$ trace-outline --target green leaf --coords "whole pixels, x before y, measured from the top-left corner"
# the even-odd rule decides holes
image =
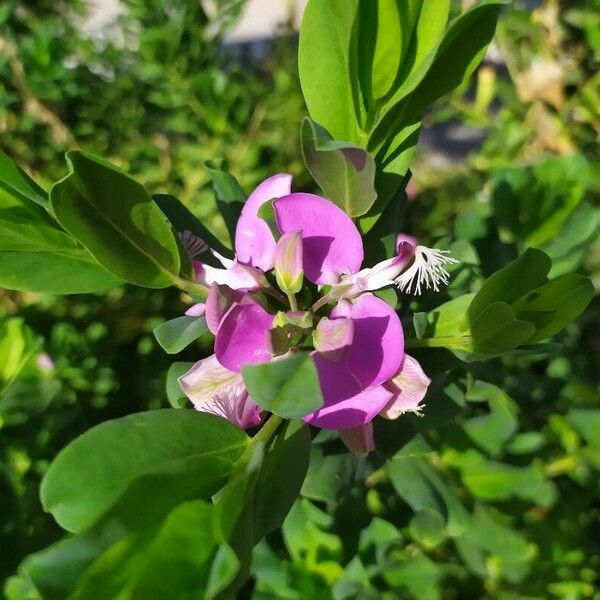
[[[308,470],[311,445],[310,427],[300,421],[290,421],[281,426],[266,447],[263,462],[259,471],[253,499],[253,530],[255,543],[268,533],[280,527],[299,494]]]
[[[409,530],[412,537],[428,549],[434,548],[442,542],[445,536],[444,532],[445,526],[445,521],[442,515],[436,510],[429,509],[425,508],[414,515],[409,524]]]
[[[117,540],[120,533],[117,528],[107,528],[107,531],[93,531],[81,536],[68,537],[40,551],[28,556],[19,567],[19,572],[31,582],[45,600],[62,600],[68,596],[83,573],[91,564],[106,548]]]
[[[19,374],[27,362],[40,346],[42,341],[40,337],[34,335],[33,331],[26,326],[22,318],[14,317],[0,321],[0,395],[5,391]]]
[[[235,234],[237,223],[245,201],[247,196],[235,178],[225,170],[224,162],[220,161],[209,161],[205,164],[212,180],[218,208],[226,224],[232,244],[235,242]]]
[[[372,96],[374,100],[384,97],[390,90],[395,81],[412,33],[410,27],[405,27],[410,18],[406,13],[410,13],[415,4],[396,0],[378,0],[376,15],[376,32],[371,69]],[[369,10],[374,13],[373,7],[369,6]],[[406,14],[406,20],[402,19]]]
[[[236,572],[235,558],[229,553],[220,551],[224,542],[216,525],[216,507],[198,499],[181,504],[172,510],[159,526],[127,537],[112,546],[92,564],[79,583],[73,595],[73,599],[98,600],[109,598],[120,598],[124,600],[156,597],[165,598],[174,596],[189,598],[213,598],[229,582]],[[203,593],[210,584],[210,594]],[[214,560],[218,560],[216,567],[212,569]]]
[[[360,0],[346,0],[342,2],[334,0],[309,0],[305,9],[300,32],[298,61],[300,80],[303,93],[311,118],[322,126],[336,139],[351,142],[360,142],[360,137],[355,104],[357,90],[355,86],[356,78],[352,73],[355,69],[354,58],[351,54],[352,33]]]
[[[19,199],[24,203],[33,202],[46,209],[48,208],[48,194],[9,157],[0,150],[0,188],[4,189],[9,194]]]
[[[154,329],[153,334],[160,345],[168,354],[175,354],[180,352],[208,331],[205,317],[181,316],[163,323]]]
[[[536,463],[523,467],[518,467],[485,459],[480,453],[472,449],[459,454],[455,451],[448,451],[444,459],[449,465],[459,468],[463,482],[467,488],[474,496],[483,500],[504,500],[515,497],[531,501],[545,508],[552,506],[556,499],[556,489],[553,483],[546,478],[541,466]]]
[[[309,352],[297,352],[284,359],[267,363],[243,365],[242,372],[244,382],[251,396],[261,408],[285,418],[295,418],[303,416],[315,411],[323,405],[323,400],[317,370]]]
[[[483,578],[492,576],[505,578],[512,583],[518,583],[527,575],[530,565],[536,554],[535,546],[527,541],[527,539],[503,523],[502,516],[491,508],[477,503],[468,528],[463,535],[455,540],[457,548],[462,559],[468,568]]]
[[[472,340],[471,349],[476,353],[492,355],[509,351],[526,342],[531,341],[536,329],[534,325],[527,321],[517,319],[510,306],[503,302],[495,302],[486,306],[471,323],[470,329]]]
[[[463,428],[470,439],[493,456],[498,456],[506,444],[518,429],[518,421],[515,415],[516,411],[514,403],[501,388],[477,380],[468,391],[467,400],[472,401],[488,401],[490,413],[472,417],[464,423]]]
[[[471,322],[488,306],[497,302],[503,302],[510,305],[522,296],[544,282],[551,266],[551,261],[545,253],[536,249],[529,248],[521,256],[511,263],[493,274],[486,280],[476,295],[468,309],[468,315]]]
[[[447,22],[450,6],[449,0],[419,0],[400,3],[400,15],[403,34],[402,42],[406,44],[400,69],[392,94],[385,104],[389,107],[396,104],[414,90],[426,75],[434,60],[436,51],[442,39]]]
[[[191,498],[208,498],[219,489],[248,444],[247,436],[223,419],[194,411],[163,409],[133,415],[100,424],[72,442],[58,454],[45,475],[41,487],[41,499],[45,510],[51,513],[62,527],[73,532],[83,532],[109,515],[128,524],[147,523],[163,514],[177,504]]]
[[[419,56],[426,56],[420,64],[393,95],[387,105],[389,107],[378,123],[369,140],[369,149],[379,149],[404,128],[413,125],[419,121],[425,109],[439,98],[457,87],[471,75],[485,54],[486,49],[494,34],[498,14],[501,7],[506,4],[508,0],[488,0],[480,3],[454,20],[434,54],[430,49],[439,39],[440,28],[445,21],[449,2],[444,2],[442,10],[438,12],[438,4],[434,1],[428,3],[423,7],[430,10],[420,15],[417,36],[421,25],[425,42]]]
[[[444,535],[453,536],[458,535],[464,531],[468,518],[468,513],[454,492],[436,472],[429,466],[424,458],[418,456],[399,460],[391,460],[386,463],[386,471],[397,494],[417,513],[425,510],[436,512],[444,518]]]
[[[314,446],[311,450],[309,469],[302,488],[302,497],[324,502],[333,503],[338,500],[341,491],[360,480],[361,473],[357,471],[357,457],[347,452],[340,454],[331,454],[325,455],[319,446]]]
[[[551,337],[560,331],[579,316],[585,309],[594,296],[595,292],[592,282],[587,278],[577,274],[569,273],[556,278],[528,293],[514,303],[513,309],[519,318],[526,319],[536,326],[535,334],[529,342],[536,342]]]
[[[88,153],[74,151],[67,153],[67,161],[71,170],[70,174],[51,188],[50,197],[52,210],[63,227],[83,244],[104,268],[125,280],[144,287],[159,288],[170,286],[179,276],[180,262],[178,245],[169,222],[141,185],[108,163]]]
[[[230,533],[228,539],[238,558],[240,567],[236,581],[226,590],[229,598],[245,583],[250,573],[252,548],[269,532],[281,526],[298,496],[307,471],[310,452],[310,431],[307,425],[298,421],[283,423],[265,446],[257,437],[253,443],[253,452],[244,470],[231,480],[218,496],[217,503],[220,510],[220,518],[223,530]]]
[[[106,291],[122,282],[102,268],[85,249],[80,246],[65,232],[58,225],[44,209],[26,198],[22,199],[0,190],[0,287],[26,291],[63,294]]]
[[[62,254],[39,252],[0,252],[0,287],[16,290],[40,293],[61,294],[72,294],[104,292],[124,283],[97,264],[88,253],[82,250],[69,254]]]
[[[176,362],[171,364],[167,372],[166,381],[166,392],[168,401],[173,408],[182,408],[186,405],[188,401],[179,384],[178,379],[188,371],[192,367],[194,363],[190,362]]]
[[[353,144],[334,141],[325,129],[307,117],[302,123],[301,134],[302,152],[307,169],[329,199],[339,206],[352,218],[363,215],[371,208],[377,196],[374,185],[375,175],[375,163],[367,151]]]

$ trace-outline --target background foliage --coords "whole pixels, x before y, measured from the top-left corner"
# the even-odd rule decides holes
[[[585,314],[562,335],[564,347],[558,355],[508,358],[464,366],[443,350],[417,356],[435,381],[423,416],[378,425],[378,452],[367,460],[348,455],[335,436],[321,432],[313,444],[310,469],[301,494],[281,531],[272,532],[255,550],[254,589],[243,592],[255,598],[591,598],[600,593],[600,518],[598,472],[600,468],[599,305],[596,298]],[[128,2],[115,38],[94,39],[82,34],[80,7],[73,3],[9,2],[0,7],[0,147],[41,177],[56,178],[64,174],[63,150],[79,145],[118,162],[152,190],[176,193],[218,232],[225,233],[214,207],[204,161],[223,155],[246,190],[268,174],[282,170],[294,173],[298,189],[310,185],[298,153],[299,127],[305,111],[298,84],[293,43],[278,41],[266,59],[246,64],[243,52],[218,48],[222,30],[209,29],[206,15],[188,2]],[[434,151],[423,144],[414,163],[406,228],[449,244],[461,262],[447,291],[447,300],[477,288],[481,281],[531,245],[553,257],[553,276],[579,270],[600,284],[597,232],[600,183],[597,173],[600,51],[597,2],[546,0],[534,10],[517,4],[503,12],[491,62],[479,69],[474,87],[457,91],[431,111],[426,120],[438,142]],[[11,361],[0,360],[0,505],[3,515],[0,536],[2,578],[14,574],[24,557],[60,538],[60,530],[39,504],[40,478],[59,449],[93,424],[141,410],[168,406],[163,391],[168,359],[151,335],[157,324],[182,312],[179,292],[125,287],[105,295],[58,297],[1,291],[0,359],[12,348]],[[458,142],[443,137],[457,121],[475,129],[485,141],[458,161],[439,151],[439,139],[451,148]],[[8,578],[5,593],[10,598],[28,598],[27,576]],[[181,354],[181,360],[194,360],[209,350],[201,341]],[[423,312],[435,306],[426,296],[412,307]],[[228,2],[226,14],[234,19],[239,3]],[[54,567],[58,579],[68,574]]]

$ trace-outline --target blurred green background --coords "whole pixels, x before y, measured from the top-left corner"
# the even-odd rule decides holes
[[[419,428],[428,434],[406,446],[411,418],[379,425],[380,454],[368,461],[344,454],[336,438],[319,434],[303,494],[282,529],[257,546],[252,584],[243,597],[274,598],[531,598],[600,599],[600,304],[596,298],[583,316],[562,335],[563,351],[553,356],[501,359],[466,366],[434,353],[417,357],[435,378]],[[305,110],[297,77],[296,40],[289,21],[268,44],[227,46],[222,40],[245,7],[243,0],[216,1],[218,20],[210,19],[199,3],[182,0],[122,0],[123,11],[107,36],[85,34],[86,4],[72,1],[5,0],[0,7],[0,148],[46,184],[65,174],[63,151],[79,146],[115,161],[155,193],[170,192],[182,199],[219,235],[223,232],[203,162],[222,156],[247,192],[264,177],[282,171],[294,174],[296,190],[314,187],[301,162],[297,133]],[[469,86],[444,99],[428,114],[409,189],[407,229],[430,241],[446,237],[460,262],[446,295],[463,294],[528,246],[540,247],[553,258],[553,275],[578,270],[591,276],[597,290],[600,286],[600,247],[598,240],[600,101],[600,1],[544,0],[516,3],[504,12],[487,60]],[[167,405],[163,378],[172,360],[156,344],[151,331],[164,320],[180,315],[189,299],[174,290],[150,290],[127,286],[103,295],[56,297],[0,290],[0,580],[12,576],[24,557],[61,537],[60,528],[41,510],[37,487],[50,461],[69,440],[102,420]],[[211,350],[202,340],[177,359],[194,361]],[[7,598],[25,598],[15,577],[4,587]],[[428,297],[417,308],[427,310]]]

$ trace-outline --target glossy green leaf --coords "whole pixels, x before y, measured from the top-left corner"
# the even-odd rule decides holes
[[[127,281],[146,287],[160,288],[170,286],[179,275],[180,261],[178,245],[170,223],[142,186],[110,164],[88,153],[75,151],[67,153],[67,160],[71,170],[70,174],[51,188],[50,197],[52,210],[63,227],[84,245],[102,266],[112,273]]]
[[[472,341],[471,348],[474,352],[492,355],[509,351],[526,342],[531,341],[536,329],[533,324],[525,320],[517,319],[510,306],[503,302],[495,302],[486,306],[471,323],[470,330]]]
[[[226,591],[232,596],[244,584],[250,574],[252,548],[269,532],[281,526],[298,496],[307,471],[310,452],[310,432],[308,426],[298,420],[281,424],[271,439],[265,444],[255,439],[253,446],[253,452],[244,470],[236,475],[218,495],[217,503],[220,513],[220,521],[225,532],[229,532],[228,539],[237,556],[240,566],[236,579]]]
[[[391,137],[396,135],[403,128],[417,123],[426,108],[442,96],[458,86],[469,77],[482,59],[494,33],[498,14],[501,7],[506,4],[506,0],[488,0],[480,3],[457,18],[451,25],[435,52],[429,50],[439,38],[440,28],[445,22],[444,12],[448,7],[448,3],[438,12],[438,4],[432,1],[423,7],[431,9],[421,16],[419,22],[427,33],[422,36],[428,41],[423,46],[421,54],[425,58],[392,96],[388,104],[390,108],[378,123],[369,140],[369,149],[379,149]]]
[[[488,401],[490,413],[475,416],[467,420],[463,426],[466,434],[480,447],[494,456],[498,456],[509,439],[514,435],[518,428],[518,421],[516,417],[516,409],[513,402],[501,388],[477,380],[468,392],[467,397],[468,401]]]
[[[229,233],[230,239],[233,245],[235,238],[236,226],[246,198],[245,193],[235,178],[225,170],[225,167],[222,161],[207,161],[206,166],[209,174],[212,180],[217,204],[219,210],[224,220]]]
[[[269,532],[281,526],[291,507],[298,496],[308,470],[311,445],[310,427],[300,421],[293,421],[284,424],[269,442],[266,447],[262,466],[259,471],[253,499],[253,529],[255,543]]]
[[[535,335],[529,341],[536,342],[551,337],[560,331],[579,316],[585,309],[594,296],[595,292],[592,282],[586,277],[573,273],[560,276],[538,287],[515,302],[513,308],[516,314],[521,318],[532,322],[536,327]]]
[[[83,573],[102,552],[118,539],[120,533],[117,528],[107,528],[107,531],[94,531],[80,536],[68,537],[46,548],[27,557],[19,567],[19,573],[26,577],[45,600],[62,600],[68,596]]]
[[[44,208],[48,208],[48,194],[20,167],[8,156],[0,151],[0,188],[4,189],[7,193],[19,199],[25,203],[29,202],[33,202]]]
[[[63,294],[106,291],[122,282],[99,265],[87,251],[79,245],[65,232],[58,225],[44,209],[26,198],[19,198],[0,189],[0,287],[19,290]]]
[[[510,305],[522,296],[544,282],[551,266],[551,262],[547,255],[540,250],[529,248],[517,259],[493,274],[485,281],[468,308],[468,314],[471,322],[487,307],[493,303],[502,302]]]
[[[426,75],[434,60],[436,51],[442,40],[448,18],[450,6],[449,0],[410,0],[400,3],[400,15],[403,34],[402,42],[407,44],[404,50],[397,83],[386,103],[387,107],[395,105],[413,91]]]
[[[352,72],[356,69],[355,61],[351,48],[352,33],[360,0],[347,0],[343,2],[336,0],[309,0],[304,12],[300,33],[298,62],[300,79],[303,93],[311,118],[322,126],[337,140],[352,142],[360,142],[360,137],[355,103],[357,99],[357,90]]]
[[[317,446],[312,447],[310,457],[310,466],[302,488],[303,497],[322,502],[335,503],[343,490],[360,480],[361,473],[357,471],[357,458],[351,454],[346,452],[342,454],[326,454]]]
[[[41,338],[37,337],[30,328],[26,326],[23,319],[18,317],[6,318],[0,321],[0,394],[2,394],[19,374],[27,362],[40,346],[42,341]]]
[[[375,201],[377,195],[374,187],[375,173],[375,163],[367,151],[353,144],[334,141],[326,130],[307,117],[303,122],[301,130],[302,151],[306,167],[327,197],[340,207],[351,217],[357,217],[367,213]]]
[[[417,457],[390,461],[386,462],[386,471],[396,492],[416,513],[424,511],[435,512],[443,518],[444,524],[444,536],[452,536],[459,535],[465,528],[468,518],[466,510],[453,491],[427,463],[422,457]],[[432,521],[430,516],[427,521]]]
[[[175,592],[179,597],[198,598],[213,598],[235,575],[235,558],[229,553],[219,552],[223,541],[215,524],[216,516],[215,506],[199,500],[193,500],[181,504],[172,510],[161,524],[150,529],[130,536],[112,546],[92,564],[77,586],[72,599],[98,600],[107,598],[138,599],[154,597],[168,598]],[[218,560],[216,573],[212,569],[214,559]],[[210,595],[204,594],[211,583]]]
[[[192,367],[194,363],[190,362],[176,362],[171,364],[167,372],[166,381],[166,392],[169,403],[173,408],[182,408],[189,402],[179,384],[178,379],[188,371]]]
[[[242,372],[244,382],[251,396],[262,409],[272,412],[285,418],[295,418],[307,415],[322,406],[323,400],[316,368],[309,352],[297,352],[284,359],[267,363],[243,365]]]
[[[182,351],[201,336],[208,331],[206,320],[204,316],[197,317],[184,315],[168,321],[155,328],[153,332],[156,339],[162,348],[169,354],[175,354]]]
[[[128,524],[147,523],[159,517],[178,503],[191,498],[208,498],[219,489],[246,447],[249,440],[245,434],[223,419],[194,411],[163,409],[133,415],[100,424],[72,442],[58,454],[44,477],[41,488],[41,498],[45,511],[51,512],[61,526],[72,532],[85,531],[109,515]],[[144,501],[151,496],[153,502]]]

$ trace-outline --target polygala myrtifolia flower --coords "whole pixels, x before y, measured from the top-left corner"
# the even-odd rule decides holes
[[[419,293],[424,287],[438,290],[450,277],[444,266],[455,261],[444,251],[419,246],[413,237],[398,234],[396,256],[369,268],[361,268],[364,255],[361,235],[348,215],[327,199],[309,193],[291,193],[291,176],[280,174],[264,180],[248,198],[237,224],[235,239],[235,258],[230,261],[186,236],[186,245],[210,252],[221,261],[223,268],[216,268],[194,260],[197,281],[210,288],[206,304],[192,306],[188,314],[205,315],[209,329],[215,336],[215,355],[198,362],[178,381],[196,409],[225,417],[240,428],[254,427],[261,423],[260,410],[245,388],[240,372],[242,365],[270,361],[312,341],[312,355],[318,374],[324,402],[320,409],[303,417],[306,422],[317,427],[339,430],[341,437],[353,452],[363,454],[373,449],[372,419],[378,414],[391,420],[407,412],[419,412],[430,381],[416,360],[405,353],[403,330],[399,317],[389,305],[371,292],[389,286],[397,286],[401,291]],[[259,211],[267,203],[272,204],[273,224],[258,216]]]

